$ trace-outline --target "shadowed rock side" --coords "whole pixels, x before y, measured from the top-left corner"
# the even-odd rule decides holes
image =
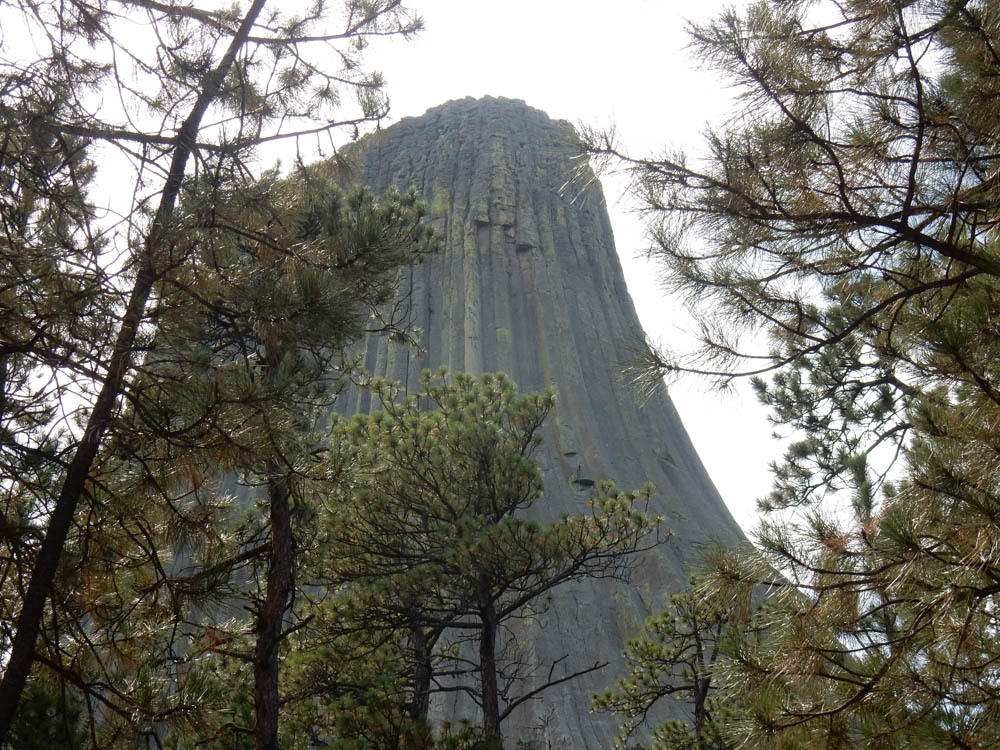
[[[743,538],[699,460],[665,390],[640,405],[619,374],[642,330],[624,283],[601,188],[579,156],[581,147],[572,127],[518,101],[490,98],[450,102],[364,139],[352,153],[357,162],[354,178],[376,189],[417,187],[431,210],[431,221],[443,242],[442,253],[405,272],[401,285],[409,324],[422,330],[422,355],[382,337],[370,337],[364,350],[368,372],[398,380],[414,391],[421,369],[448,366],[452,371],[509,373],[523,393],[553,385],[559,397],[537,456],[545,474],[545,495],[532,511],[545,519],[580,511],[592,483],[607,477],[626,489],[650,482],[658,489],[651,511],[663,515],[676,536],[640,560],[630,584],[594,580],[556,589],[549,612],[535,618],[520,636],[528,661],[542,665],[570,654],[563,666],[570,672],[603,660],[611,663],[603,670],[555,687],[504,721],[505,737],[540,740],[538,747],[609,748],[617,726],[614,717],[588,714],[589,696],[622,674],[620,650],[649,612],[658,608],[666,591],[682,588],[686,564],[706,540],[734,543]],[[368,395],[348,393],[339,408],[347,414],[370,409]]]

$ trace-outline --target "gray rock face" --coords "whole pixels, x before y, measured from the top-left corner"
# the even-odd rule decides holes
[[[608,748],[616,731],[613,717],[588,714],[590,694],[611,685],[622,672],[620,650],[667,591],[680,589],[698,546],[708,541],[735,543],[743,537],[701,464],[665,390],[640,404],[619,373],[642,335],[617,256],[602,191],[581,157],[578,139],[572,127],[518,101],[488,98],[450,102],[364,139],[357,150],[356,179],[376,189],[417,187],[431,210],[431,221],[443,242],[442,253],[406,271],[401,284],[405,314],[413,327],[422,329],[422,355],[383,337],[370,337],[363,352],[369,373],[396,379],[415,391],[420,370],[444,365],[457,372],[507,372],[524,392],[554,386],[559,398],[537,456],[545,474],[546,493],[533,510],[543,518],[582,511],[590,484],[608,477],[625,489],[652,482],[658,491],[651,510],[664,516],[675,537],[640,560],[630,583],[589,581],[555,590],[550,608],[516,634],[528,661],[542,668],[568,654],[556,674],[608,660],[606,669],[557,686],[517,711],[503,724],[505,737],[536,741],[538,747]],[[367,395],[350,394],[340,408],[348,413],[370,409]]]

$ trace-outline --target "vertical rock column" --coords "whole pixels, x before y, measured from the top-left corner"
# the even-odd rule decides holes
[[[563,665],[568,672],[605,660],[611,663],[606,669],[558,686],[517,710],[503,726],[507,737],[540,740],[540,747],[608,748],[615,733],[614,718],[588,714],[590,694],[611,685],[621,671],[621,649],[649,612],[659,608],[664,593],[681,588],[698,546],[709,541],[734,544],[743,536],[710,481],[665,390],[640,404],[619,374],[643,335],[620,268],[602,191],[580,155],[579,140],[572,127],[518,101],[488,98],[453,101],[363,139],[354,155],[358,162],[356,178],[375,189],[417,187],[431,210],[431,220],[443,242],[442,253],[404,272],[401,289],[409,325],[422,330],[422,354],[376,336],[367,341],[364,358],[371,373],[400,381],[415,391],[420,370],[445,366],[456,372],[507,372],[524,392],[555,387],[558,405],[546,428],[538,458],[545,474],[545,494],[532,511],[542,519],[581,511],[591,484],[607,477],[625,489],[651,482],[658,490],[651,511],[664,516],[675,537],[642,559],[630,584],[589,580],[557,589],[548,612],[536,618],[521,635],[530,661],[543,665],[569,654]],[[367,395],[353,394],[340,407],[348,413],[370,408]]]

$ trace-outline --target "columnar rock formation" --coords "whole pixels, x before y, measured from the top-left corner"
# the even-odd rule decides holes
[[[597,580],[557,590],[551,607],[521,634],[529,659],[541,665],[568,654],[567,671],[602,661],[612,662],[604,670],[556,687],[504,724],[507,736],[541,739],[540,747],[605,748],[612,744],[614,719],[587,714],[590,693],[611,684],[620,670],[622,645],[668,590],[680,589],[697,546],[711,540],[732,544],[743,537],[708,477],[665,390],[641,404],[620,375],[643,333],[625,286],[601,189],[581,158],[579,141],[572,127],[518,101],[488,98],[453,101],[366,138],[355,152],[355,178],[375,189],[416,186],[431,209],[431,219],[443,242],[442,253],[406,271],[402,283],[404,312],[411,325],[422,330],[422,353],[376,336],[368,340],[364,354],[368,372],[400,381],[415,391],[420,370],[444,365],[457,372],[508,372],[524,392],[554,386],[559,398],[538,456],[545,473],[545,497],[537,503],[538,512],[548,517],[580,510],[592,483],[608,477],[625,489],[652,482],[658,491],[652,510],[665,518],[675,537],[640,561],[630,585]],[[368,396],[355,393],[341,408],[348,412],[369,410]]]

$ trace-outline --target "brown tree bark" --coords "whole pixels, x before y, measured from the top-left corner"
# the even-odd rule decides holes
[[[488,580],[484,577],[479,580],[477,593],[481,625],[479,642],[480,672],[484,738],[488,745],[499,747],[501,742],[499,697],[497,676],[496,649],[498,626],[498,619]]]
[[[414,653],[414,674],[412,682],[413,695],[408,711],[411,717],[415,719],[425,719],[429,710],[430,693],[432,672],[431,665],[431,646],[428,642],[427,635],[422,626],[418,625],[410,629]]]
[[[254,696],[255,718],[253,733],[255,750],[278,750],[278,732],[280,701],[278,685],[279,669],[279,651],[285,614],[294,584],[294,537],[292,532],[288,485],[281,480],[272,480],[268,486],[271,535],[271,547],[267,574],[265,599],[258,613],[254,666]]]

